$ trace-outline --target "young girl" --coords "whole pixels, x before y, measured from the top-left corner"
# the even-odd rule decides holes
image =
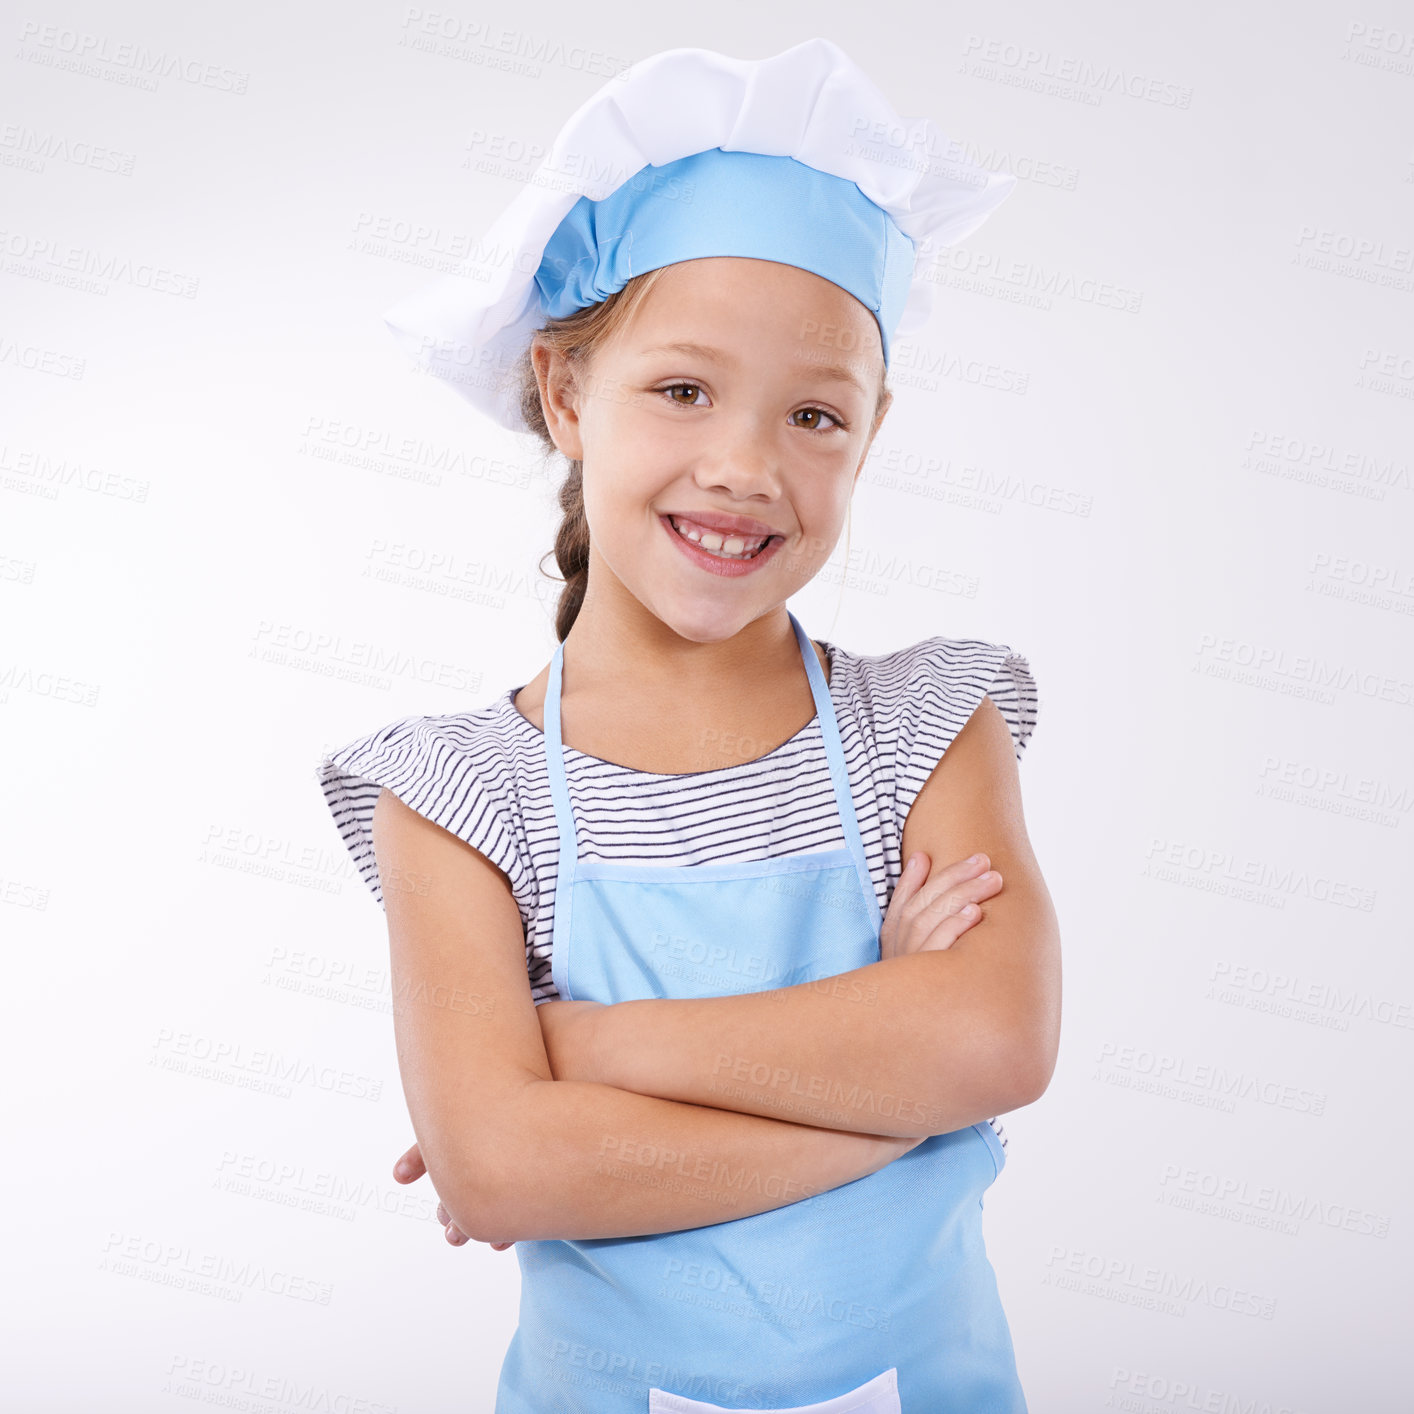
[[[1026,660],[1003,644],[939,636],[878,657],[811,640],[786,603],[826,565],[886,408],[890,341],[925,309],[918,257],[973,230],[998,201],[997,180],[958,165],[905,168],[859,136],[893,130],[935,141],[931,124],[903,122],[838,48],[818,38],[756,64],[700,50],[669,50],[610,83],[570,120],[545,167],[563,173],[586,152],[622,169],[597,199],[534,183],[498,227],[517,255],[491,287],[445,281],[389,318],[429,368],[507,426],[531,431],[569,460],[556,553],[564,577],[552,660],[529,682],[480,709],[400,719],[326,758],[321,783],[345,841],[388,917],[400,1069],[417,1140],[397,1176],[432,1176],[450,1238],[515,1246],[523,1276],[518,1328],[500,1370],[496,1413],[764,1410],[810,1414],[995,1414],[1026,1409],[981,1224],[982,1197],[1006,1160],[999,1114],[1038,1099],[1056,1062],[1060,993],[1057,923],[1023,826],[1016,765],[1036,722],[1036,688]]]

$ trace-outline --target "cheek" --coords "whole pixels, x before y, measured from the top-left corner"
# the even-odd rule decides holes
[[[842,467],[829,469],[815,468],[815,474],[799,480],[794,494],[798,514],[803,523],[807,522],[818,530],[828,533],[831,526],[842,525],[849,506],[853,485],[849,468]]]
[[[630,544],[642,534],[638,527],[650,514],[649,509],[663,489],[657,480],[648,474],[648,467],[635,460],[615,458],[587,466],[583,474],[582,489],[585,516],[592,540],[606,549],[619,544]]]
[[[793,508],[800,534],[797,551],[791,560],[781,560],[782,565],[789,563],[799,572],[812,577],[828,561],[840,538],[843,524],[844,506],[833,494],[817,489],[808,494],[799,494],[793,498]]]

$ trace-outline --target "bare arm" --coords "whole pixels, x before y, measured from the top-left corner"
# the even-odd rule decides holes
[[[419,1149],[444,1207],[459,1230],[482,1241],[631,1236],[696,1227],[770,1210],[865,1176],[888,1163],[916,1142],[892,1136],[839,1131],[630,1093],[603,1083],[553,1080],[526,975],[522,924],[506,879],[485,857],[384,790],[374,811],[374,839],[388,921],[399,1067]]]
[[[574,1032],[583,1042],[551,1053],[556,1076],[597,1081],[645,1095],[730,1108],[750,1115],[794,1118],[847,1130],[918,1138],[954,1130],[1035,1101],[1049,1084],[1058,1049],[1061,981],[1059,926],[1025,829],[1012,737],[996,704],[986,697],[944,754],[912,806],[903,831],[903,858],[920,849],[937,865],[982,849],[1006,883],[984,906],[982,919],[948,949],[893,957],[811,984],[747,994],[691,999],[635,1000],[595,1009]]]
[[[500,1133],[505,1136],[488,1175],[484,1143],[469,1147],[455,1171],[450,1202],[434,1172],[434,1185],[457,1226],[479,1240],[514,1241],[551,1237],[580,1239],[651,1234],[715,1224],[781,1207],[872,1173],[920,1141],[825,1129],[647,1097],[599,1084],[535,1079],[527,1083]],[[490,1193],[465,1181],[479,1163]]]

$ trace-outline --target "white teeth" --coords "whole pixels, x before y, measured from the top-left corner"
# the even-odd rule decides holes
[[[744,559],[753,557],[766,543],[770,536],[763,537],[753,541],[737,536],[726,538],[714,532],[703,532],[693,528],[685,528],[670,516],[670,521],[677,533],[709,552],[723,558]]]

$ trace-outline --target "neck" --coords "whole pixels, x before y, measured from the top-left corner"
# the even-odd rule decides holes
[[[706,641],[687,637],[644,606],[607,572],[596,577],[591,569],[590,587],[562,648],[566,681],[573,677],[576,690],[594,691],[632,682],[635,696],[649,700],[689,697],[699,702],[740,699],[744,685],[766,684],[783,674],[793,677],[801,671],[800,650],[784,603],[774,607],[727,636]]]

